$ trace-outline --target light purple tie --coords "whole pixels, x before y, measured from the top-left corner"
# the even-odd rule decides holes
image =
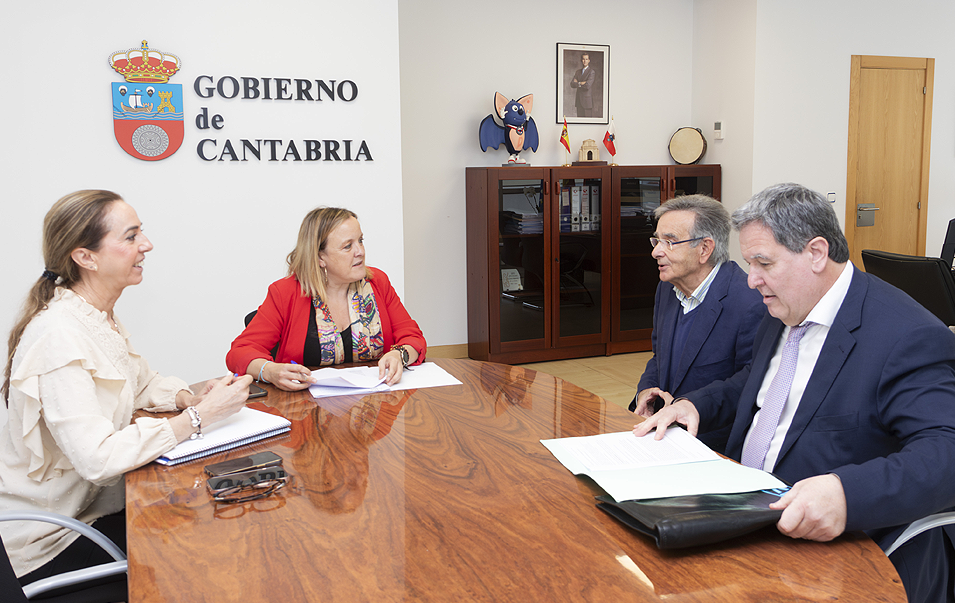
[[[778,425],[781,414],[789,395],[797,364],[800,341],[808,328],[816,323],[807,322],[791,329],[783,348],[781,360],[777,371],[768,389],[756,424],[742,453],[742,465],[762,469],[769,447]]]

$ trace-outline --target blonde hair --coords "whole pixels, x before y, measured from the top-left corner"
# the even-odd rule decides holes
[[[303,294],[313,298],[325,299],[325,280],[319,259],[319,253],[325,250],[330,233],[350,218],[358,219],[357,215],[349,209],[329,207],[320,207],[312,210],[305,216],[300,228],[295,249],[287,257],[288,275],[294,275],[299,281]],[[372,279],[372,274],[366,264],[365,279]]]
[[[81,190],[67,195],[58,200],[47,213],[44,220],[42,249],[45,267],[44,273],[31,288],[23,305],[19,319],[10,333],[8,341],[8,356],[4,374],[4,379],[0,394],[8,405],[8,398],[13,357],[26,327],[37,314],[46,308],[57,286],[70,287],[81,280],[81,272],[71,256],[75,249],[82,248],[97,251],[109,230],[106,219],[111,204],[116,201],[122,201],[122,197],[115,193],[103,190]]]

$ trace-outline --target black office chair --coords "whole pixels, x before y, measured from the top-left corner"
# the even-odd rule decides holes
[[[940,254],[940,258],[945,261],[949,268],[952,268],[955,263],[955,219],[951,219],[948,224],[946,234]]]
[[[96,543],[113,558],[113,562],[52,576],[21,587],[5,551],[0,564],[0,591],[3,595],[3,601],[25,603],[46,593],[67,587],[72,591],[56,596],[49,596],[42,601],[61,603],[92,602],[108,603],[126,599],[126,581],[103,584],[95,584],[101,579],[127,573],[127,557],[118,546],[102,533],[81,521],[58,514],[36,511],[0,512],[0,521],[38,521],[50,523],[74,530]]]
[[[861,254],[866,272],[876,276],[906,293],[938,317],[945,324],[949,326],[955,325],[955,280],[950,269],[942,259],[936,258],[904,255],[874,250],[863,250]]]

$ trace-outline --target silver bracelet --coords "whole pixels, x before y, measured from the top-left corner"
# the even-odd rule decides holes
[[[196,432],[190,435],[191,440],[204,438],[201,429],[201,417],[197,409],[193,406],[189,406],[184,410],[190,415],[192,426],[196,428]]]

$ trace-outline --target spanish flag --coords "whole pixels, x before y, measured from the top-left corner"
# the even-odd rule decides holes
[[[569,137],[567,127],[566,117],[565,115],[562,133],[560,139],[561,144],[565,147],[568,153],[570,153],[570,149],[569,145],[570,145]]]

